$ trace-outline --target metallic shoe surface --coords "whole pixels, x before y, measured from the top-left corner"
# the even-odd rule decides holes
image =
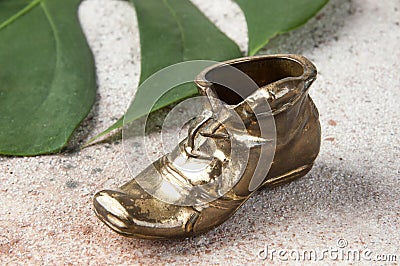
[[[303,56],[295,55],[270,55],[235,59],[207,68],[199,74],[195,81],[200,94],[209,99],[209,106],[204,108],[204,114],[191,124],[187,137],[172,152],[161,157],[150,165],[134,179],[128,182],[117,190],[104,190],[97,193],[94,198],[95,212],[100,219],[114,231],[128,237],[163,239],[194,236],[209,231],[225,221],[259,188],[283,184],[304,175],[310,170],[319,151],[321,133],[317,109],[308,94],[308,89],[316,77],[317,72],[315,66]],[[256,86],[243,85],[241,80],[229,73],[227,66],[240,70],[247,75],[255,82]],[[219,84],[225,84],[227,79],[231,81],[234,91]],[[273,130],[269,128],[263,131],[262,123],[274,126]],[[265,110],[266,102],[270,105]]]

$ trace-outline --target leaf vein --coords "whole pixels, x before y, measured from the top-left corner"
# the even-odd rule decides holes
[[[31,10],[43,0],[34,0],[18,12],[0,24],[0,30],[1,30],[11,24],[16,20],[27,13]]]
[[[167,0],[163,0],[164,4],[166,5],[168,9],[175,21],[179,29],[181,40],[182,45],[181,48],[182,60],[185,61],[187,60],[186,54],[185,52],[186,48],[185,44],[184,31],[179,19],[178,18],[176,13],[170,5],[169,5]]]
[[[55,65],[54,72],[55,73],[58,68],[59,68],[60,58],[60,41],[59,34],[56,27],[54,22],[47,7],[45,3],[45,1],[41,1],[41,6],[46,17],[52,30],[56,46],[55,48],[56,50],[56,60]],[[53,79],[51,83],[52,84],[54,83],[55,77],[57,75],[53,74]]]

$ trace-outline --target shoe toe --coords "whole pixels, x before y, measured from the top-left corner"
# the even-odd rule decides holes
[[[192,208],[173,205],[161,201],[152,197],[134,197],[122,191],[104,190],[97,193],[94,197],[95,214],[109,227],[116,232],[129,237],[150,238],[160,238],[183,237],[187,237],[192,235],[193,226],[199,213]]]

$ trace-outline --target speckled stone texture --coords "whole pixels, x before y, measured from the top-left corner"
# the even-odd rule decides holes
[[[0,265],[89,265],[224,264],[228,265],[284,263],[279,258],[260,260],[258,252],[266,246],[271,250],[320,251],[337,247],[337,240],[344,239],[348,244],[343,250],[371,250],[373,255],[394,254],[400,262],[400,161],[400,106],[400,2],[396,0],[332,0],[318,16],[299,29],[274,39],[261,53],[300,53],[311,59],[319,69],[319,77],[312,87],[310,93],[319,109],[323,132],[321,152],[312,171],[302,179],[282,187],[260,191],[241,208],[237,214],[220,227],[202,236],[178,241],[152,241],[128,239],[113,233],[95,217],[92,205],[92,197],[96,190],[115,187],[132,178],[124,162],[123,148],[120,140],[104,142],[79,151],[77,147],[90,137],[100,132],[121,116],[129,103],[137,85],[140,68],[139,42],[134,11],[127,2],[106,0],[91,0],[82,3],[79,13],[84,30],[96,59],[99,86],[97,102],[89,116],[78,130],[66,151],[58,155],[22,158],[0,157]],[[243,15],[237,6],[229,1],[196,0],[195,2],[217,25],[246,50],[246,28]],[[133,172],[137,172],[145,166],[146,159],[138,154]],[[340,264],[346,261],[326,258],[322,264]],[[306,262],[289,260],[293,264]]]

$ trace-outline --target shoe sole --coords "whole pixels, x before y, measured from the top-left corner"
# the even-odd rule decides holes
[[[296,179],[300,178],[304,176],[310,171],[313,166],[313,164],[308,164],[310,165],[304,165],[293,170],[289,172],[279,176],[271,178],[267,180],[262,184],[260,188],[262,189],[267,188],[271,188],[283,185],[288,183]]]

